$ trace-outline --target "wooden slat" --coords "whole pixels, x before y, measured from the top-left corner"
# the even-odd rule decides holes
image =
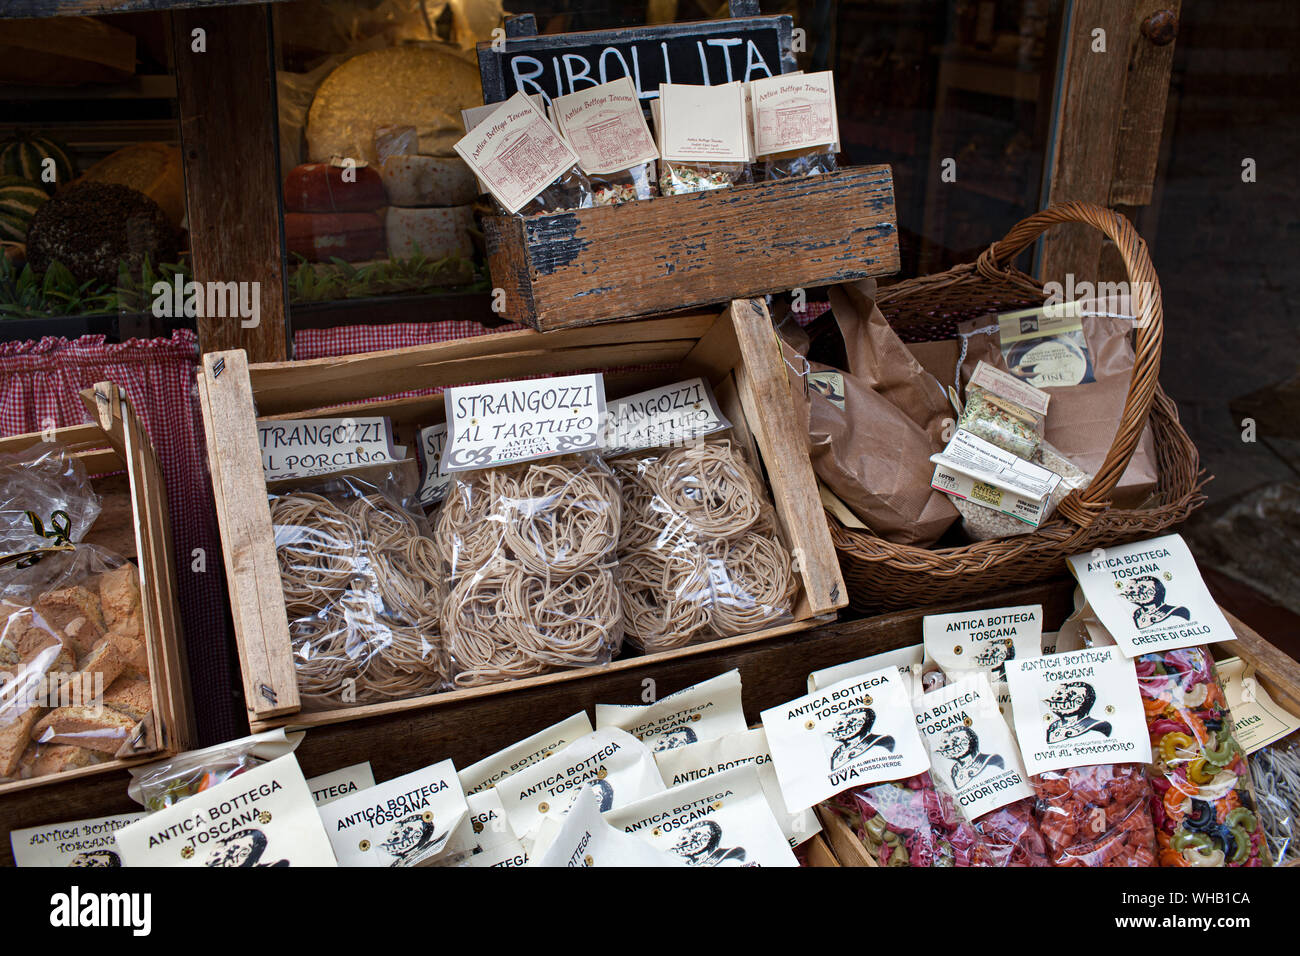
[[[195,282],[260,282],[259,326],[242,329],[239,317],[201,317],[198,321],[200,343],[204,352],[243,347],[255,361],[279,360],[288,357],[277,131],[269,6],[246,6],[217,10],[188,8],[171,15],[178,104],[185,171],[191,257]],[[198,28],[206,32],[206,52],[191,52],[191,35]]]
[[[845,820],[834,812],[818,806],[816,813],[822,825],[824,834],[840,865],[844,867],[879,867],[878,861],[873,858]]]
[[[1263,686],[1278,704],[1294,714],[1300,715],[1300,663],[1270,643],[1259,634],[1234,616],[1224,612],[1236,635],[1236,640],[1221,643],[1215,646],[1225,656],[1238,656],[1253,666]]]
[[[491,217],[484,221],[493,284],[505,290],[505,317],[546,331],[636,316],[896,272],[899,260],[892,180],[888,166],[866,166],[835,173],[534,217]]]
[[[103,432],[96,424],[89,423],[79,425],[57,428],[52,431],[53,438],[74,453],[83,450],[100,449],[108,447]],[[0,438],[0,453],[9,453],[27,448],[42,437],[38,432]]]
[[[803,844],[808,866],[821,868],[828,867],[839,867],[840,864],[828,844],[823,834],[818,833]]]
[[[1141,24],[1152,12],[1168,10],[1176,17],[1180,14],[1181,0],[1136,0],[1130,36],[1131,44],[1123,106],[1109,195],[1109,205],[1144,206],[1151,202],[1161,151],[1175,42],[1160,46],[1150,41],[1141,33]],[[1152,236],[1146,235],[1147,242],[1153,242]]]
[[[251,719],[267,719],[296,712],[300,703],[266,490],[245,353],[239,350],[206,354],[198,380],[214,495],[216,501],[231,604],[241,659],[246,705]]]

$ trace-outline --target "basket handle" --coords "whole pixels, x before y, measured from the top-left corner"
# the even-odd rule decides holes
[[[1134,369],[1119,426],[1107,457],[1084,492],[1072,492],[1056,510],[1059,515],[1085,530],[1109,507],[1110,496],[1129,463],[1148,420],[1157,387],[1163,332],[1163,310],[1160,286],[1145,243],[1125,215],[1091,203],[1069,202],[1050,206],[1013,226],[1004,238],[981,254],[975,268],[990,278],[1008,279],[1013,259],[1051,226],[1064,223],[1082,223],[1095,227],[1115,243],[1127,271],[1136,330]]]

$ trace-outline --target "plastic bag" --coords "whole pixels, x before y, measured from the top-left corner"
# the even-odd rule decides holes
[[[1205,647],[1192,647],[1144,655],[1137,659],[1136,668],[1153,749],[1151,781],[1155,796],[1153,804],[1161,866],[1262,866],[1270,863],[1253,797],[1247,760],[1232,732],[1233,722],[1209,653]]]
[[[980,363],[967,387],[965,403],[957,424],[961,428],[1023,459],[1032,460],[1043,439],[1045,415],[1016,400],[1017,393],[1043,395],[1040,391],[985,363]]]
[[[446,662],[437,628],[439,563],[426,521],[414,500],[412,474],[403,469],[371,469],[368,473],[336,474],[276,488],[269,497],[296,671],[304,710],[320,710],[435,693],[446,687]]]
[[[838,168],[834,152],[829,147],[821,150],[807,152],[791,155],[767,157],[763,162],[763,179],[769,181],[814,175],[833,172]]]
[[[1050,865],[1045,839],[1033,817],[1034,799],[1026,798],[985,814],[974,821],[972,825],[978,839],[973,855],[972,865],[998,867],[1045,867]]]
[[[666,450],[637,452],[610,461],[622,484],[624,519],[619,544],[627,638],[649,653],[714,638],[752,632],[790,620],[797,586],[789,550],[779,537],[772,509],[760,479],[730,440],[716,439]]]
[[[132,778],[128,786],[128,795],[151,812],[156,812],[204,791],[276,758],[292,752],[304,736],[302,732],[290,734],[280,729],[227,742],[201,750],[185,752],[163,761],[129,769]]]
[[[971,540],[979,541],[1033,532],[1037,529],[1009,515],[967,499],[953,498],[952,502],[962,516],[962,529]],[[1066,497],[1073,491],[1086,489],[1094,476],[1077,467],[1063,456],[1053,446],[1043,441],[1032,459],[1043,467],[1060,475],[1062,479],[1050,494],[1042,521],[1047,520]]]
[[[741,163],[689,164],[662,160],[660,166],[660,191],[663,196],[668,196],[726,188],[740,184],[754,182],[751,166]]]
[[[516,215],[525,216],[561,212],[576,209],[591,208],[594,203],[593,187],[589,178],[578,166],[574,165],[517,211]]]
[[[608,467],[596,456],[568,456],[457,474],[447,492],[437,523],[436,541],[446,586],[441,599],[441,622],[454,686],[461,688],[532,676],[558,669],[607,663],[620,648],[623,632],[616,559],[622,508],[617,481]]]
[[[972,866],[977,837],[973,829],[960,815],[950,797],[936,789],[928,773],[901,780],[868,785],[847,790],[827,802],[833,810],[851,821],[853,810],[858,814],[854,832],[881,866],[916,867]]]
[[[7,556],[24,555],[0,567],[0,779],[20,779],[90,766],[107,761],[139,737],[139,724],[152,710],[153,702],[138,574],[134,566],[115,553],[80,542],[99,514],[99,503],[81,463],[58,444],[40,443],[19,453],[0,457],[0,532]]]
[[[1116,764],[1072,768],[1042,773],[1028,778],[1036,794],[1034,814],[1053,866],[1122,867],[1148,867],[1156,865],[1156,841],[1144,768],[1138,764]]]
[[[1300,841],[1295,840],[1295,829],[1300,820],[1300,736],[1294,735],[1254,752],[1247,760],[1255,785],[1261,831],[1271,856],[1276,865],[1285,865],[1300,861]]]
[[[592,188],[594,205],[617,205],[625,202],[653,198],[657,192],[655,170],[655,163],[651,161],[617,173],[589,175]]]

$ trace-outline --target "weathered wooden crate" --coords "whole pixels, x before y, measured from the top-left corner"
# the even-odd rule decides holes
[[[484,223],[489,268],[494,286],[505,291],[502,316],[543,331],[693,308],[707,304],[894,273],[900,267],[891,167],[877,164],[806,177],[543,215],[488,217]]]
[[[311,726],[399,712],[576,681],[594,674],[638,670],[662,662],[810,628],[845,604],[846,595],[805,448],[788,397],[786,371],[768,314],[761,301],[744,299],[723,310],[549,333],[522,331],[399,350],[300,362],[248,365],[242,350],[206,355],[199,387],[249,719],[254,730],[286,724]],[[374,400],[412,390],[592,369],[604,370],[611,397],[694,376],[707,377],[734,428],[733,435],[766,470],[781,530],[797,559],[801,587],[791,623],[750,634],[619,661],[602,667],[582,668],[483,687],[328,711],[301,712],[256,426],[258,420],[280,417],[387,415],[398,428],[440,419],[443,405],[441,395]]]
[[[96,422],[0,439],[0,452],[15,452],[47,439],[62,443],[85,467],[101,500],[102,511],[86,539],[132,560],[138,568],[144,627],[153,698],[152,714],[142,722],[131,739],[131,754],[89,767],[0,784],[0,794],[107,773],[131,765],[189,749],[193,743],[193,723],[167,501],[161,468],[145,431],[118,386],[106,381],[82,393],[82,400]]]

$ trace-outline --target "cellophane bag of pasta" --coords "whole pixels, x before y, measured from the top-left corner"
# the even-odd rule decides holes
[[[455,688],[470,687],[608,662],[621,646],[623,628],[619,592],[617,551],[622,509],[618,482],[610,468],[594,453],[562,456],[457,473],[448,489],[436,526],[437,546],[445,581],[440,617]]]
[[[1148,867],[1156,865],[1155,837],[1144,767],[1139,764],[1105,764],[1048,771],[1029,778],[1036,794],[1035,815],[1053,866],[1116,867]]]
[[[1300,735],[1294,735],[1253,752],[1247,761],[1254,779],[1258,801],[1257,810],[1261,829],[1272,860],[1279,866],[1300,862],[1300,843],[1297,839],[1297,828],[1300,824]]]
[[[0,768],[0,781],[26,778],[86,767],[112,759],[137,739],[139,725],[153,708],[138,572],[133,565],[115,553],[83,541],[99,514],[100,504],[81,463],[59,444],[42,442],[16,453],[0,456],[0,532],[4,561],[0,563]]]
[[[663,160],[660,164],[659,188],[662,195],[668,196],[722,189],[753,182],[753,173],[750,165],[743,163],[688,163]]]
[[[796,178],[833,172],[838,168],[834,151],[829,149],[796,153],[792,155],[781,155],[766,157],[762,162],[763,180],[776,180]]]
[[[417,480],[413,461],[409,461],[269,485],[269,501],[299,687],[304,710],[324,710],[436,693],[447,686],[447,664],[438,630],[439,564],[431,532],[415,497]]]
[[[1043,440],[1045,419],[1050,398],[1047,393],[981,360],[967,385],[964,405],[957,426],[1023,459],[1032,459]]]
[[[972,827],[960,814],[951,798],[937,789],[927,772],[909,778],[857,787],[840,793],[827,802],[826,807],[848,821],[870,854],[882,866],[909,867],[964,867],[973,865],[978,839]]]
[[[1162,866],[1254,866],[1271,865],[1254,799],[1250,770],[1243,750],[1234,736],[1232,717],[1209,652],[1203,645],[1148,654],[1137,658],[1136,668],[1152,746],[1151,784],[1156,798],[1152,801]]]
[[[656,162],[650,161],[620,172],[612,173],[589,173],[594,205],[617,205],[631,201],[651,199],[658,193],[656,170]]]

